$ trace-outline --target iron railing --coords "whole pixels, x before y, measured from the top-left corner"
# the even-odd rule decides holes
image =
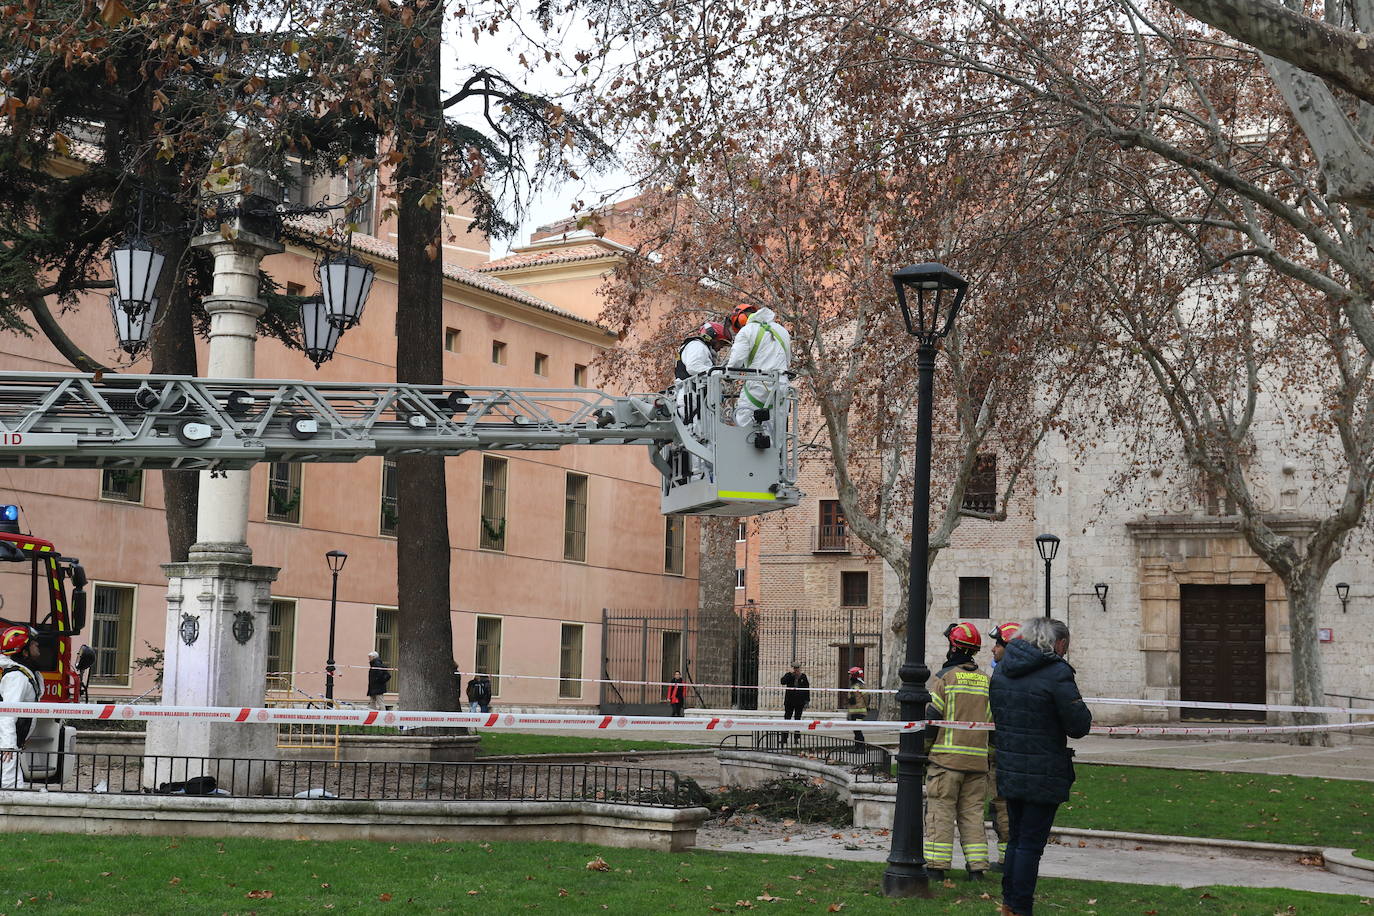
[[[770,731],[728,735],[719,746],[724,749],[746,750],[815,759],[827,764],[842,767],[855,774],[861,781],[884,782],[893,781],[893,752],[885,747],[834,735],[822,735],[804,731],[791,733]],[[855,721],[854,726],[861,731],[863,721]]]
[[[851,550],[847,525],[825,525],[813,526],[814,540],[813,552],[836,552],[849,553]]]
[[[668,808],[691,807],[699,803],[700,790],[693,781],[668,770],[583,764],[499,762],[430,762],[286,760],[80,753],[66,755],[63,782],[28,784],[26,790],[126,794],[231,795],[238,797],[397,801],[592,801],[601,803]],[[54,754],[32,754],[35,763],[51,765]]]

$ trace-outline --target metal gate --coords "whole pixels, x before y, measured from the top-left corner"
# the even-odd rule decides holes
[[[668,714],[665,683],[678,671],[686,681],[685,706],[699,708],[730,708],[740,701],[739,691],[723,685],[745,683],[735,678],[749,676],[750,664],[737,658],[742,642],[742,619],[732,611],[710,615],[691,609],[603,609],[600,711],[609,714]]]

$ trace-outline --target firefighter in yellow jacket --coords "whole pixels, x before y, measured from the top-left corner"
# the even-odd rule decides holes
[[[929,762],[926,795],[927,805],[924,850],[928,873],[938,881],[952,865],[956,823],[970,879],[982,879],[989,866],[989,853],[984,818],[988,764],[989,731],[949,728],[927,729]],[[991,722],[988,675],[979,669],[974,657],[981,647],[981,636],[973,624],[965,622],[951,625],[945,632],[949,648],[944,665],[936,675],[927,712],[928,718],[967,722]]]

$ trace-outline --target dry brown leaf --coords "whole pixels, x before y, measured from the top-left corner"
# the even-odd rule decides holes
[[[182,879],[174,876],[169,880],[168,884],[175,886],[180,884]]]
[[[378,896],[379,901],[384,902],[388,902],[392,900],[392,894],[388,893],[383,893]]]
[[[765,892],[754,899],[766,902],[773,902],[781,900],[782,898],[770,895]]]
[[[605,872],[610,870],[610,866],[601,856],[597,856],[586,864],[586,869],[589,870]]]
[[[831,903],[827,909],[827,912],[834,913],[839,912],[844,908],[844,903],[840,902],[841,903]]]
[[[558,888],[558,897],[567,897],[570,893],[564,888]]]
[[[245,897],[251,899],[269,899],[275,896],[271,890],[251,890],[245,894]]]

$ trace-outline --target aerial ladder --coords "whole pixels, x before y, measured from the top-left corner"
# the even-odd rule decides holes
[[[454,455],[473,450],[555,449],[571,445],[618,444],[645,446],[662,479],[660,508],[664,514],[747,516],[797,506],[797,402],[786,373],[720,369],[678,382],[667,392],[619,396],[584,388],[556,389],[374,384],[68,373],[0,373],[0,468],[53,468],[240,470],[261,462],[353,462],[369,456]],[[758,419],[764,426],[739,427],[730,422],[741,383],[761,379],[776,393],[772,408]]]

